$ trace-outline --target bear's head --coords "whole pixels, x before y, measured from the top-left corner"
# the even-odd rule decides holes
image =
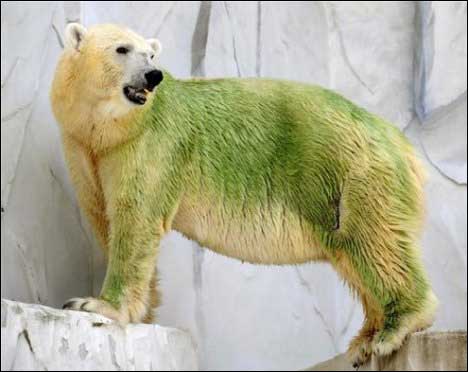
[[[52,107],[57,118],[65,130],[80,131],[80,137],[93,134],[88,132],[93,129],[101,131],[98,127],[109,120],[118,120],[144,107],[152,92],[163,79],[163,74],[157,64],[158,56],[161,51],[161,43],[156,39],[147,39],[126,28],[111,24],[96,25],[87,29],[79,23],[69,23],[65,31],[64,50],[56,70],[51,92]]]
[[[138,105],[146,103],[146,95],[148,91],[152,91],[163,79],[162,72],[157,68],[156,59],[161,50],[161,45],[157,39],[145,39],[131,30],[111,24],[98,25],[87,30],[81,25],[77,23],[71,23],[66,27],[65,36],[65,46],[73,59],[82,84],[95,95],[102,96],[121,94],[126,102]]]

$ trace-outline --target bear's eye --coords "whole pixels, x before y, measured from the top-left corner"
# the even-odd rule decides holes
[[[129,49],[125,47],[118,47],[116,50],[117,53],[122,54],[127,54],[129,51]]]
[[[149,57],[152,59],[154,59],[155,55],[153,54]]]

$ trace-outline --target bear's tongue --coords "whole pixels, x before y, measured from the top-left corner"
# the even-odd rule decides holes
[[[124,88],[124,93],[127,98],[132,102],[142,105],[146,102],[146,90],[142,88],[140,89],[131,86],[127,86],[125,87]]]

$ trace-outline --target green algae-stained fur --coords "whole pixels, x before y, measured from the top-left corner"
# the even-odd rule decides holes
[[[147,162],[158,163],[164,181],[158,188],[154,206],[143,200],[139,201],[155,219],[171,215],[182,198],[213,203],[204,207],[208,214],[217,214],[212,229],[236,224],[246,231],[261,228],[250,223],[271,225],[270,218],[277,218],[282,225],[281,214],[270,213],[272,209],[280,208],[298,217],[300,227],[315,237],[324,255],[337,269],[366,302],[373,303],[366,312],[381,333],[382,341],[401,327],[404,319],[423,313],[432,296],[417,250],[417,241],[423,211],[423,179],[421,167],[410,145],[399,130],[332,91],[317,86],[281,81],[250,79],[176,80],[167,73],[141,123],[146,129],[137,141],[127,144],[128,150],[120,153],[123,163],[127,155],[143,179]],[[291,257],[289,252],[266,255],[253,253],[243,256],[225,247],[207,247],[253,263],[286,264],[307,261],[307,253]],[[263,211],[262,218],[254,221],[249,215]],[[141,152],[139,163],[134,163],[134,151]],[[145,192],[127,185],[129,193]],[[244,249],[255,251],[256,241]],[[135,194],[134,201],[141,199]]]
[[[146,162],[159,163],[165,180],[154,206],[136,196],[131,197],[157,219],[171,214],[183,193],[205,193],[219,198],[231,219],[223,222],[227,224],[243,223],[242,219],[248,219],[249,210],[264,209],[267,220],[269,206],[279,204],[299,218],[302,225],[316,236],[329,259],[334,263],[336,254],[347,256],[365,286],[383,308],[389,306],[403,312],[416,311],[429,291],[415,246],[422,215],[422,180],[420,167],[409,144],[399,130],[333,92],[316,86],[278,81],[247,79],[192,80],[180,81],[167,74],[143,120],[145,130],[137,140],[124,145],[129,149],[118,154],[123,157],[129,156],[136,173],[144,177]],[[145,191],[126,183],[128,195]],[[266,263],[291,263],[286,257]],[[135,164],[134,151],[142,152]],[[237,257],[254,262],[249,257]]]

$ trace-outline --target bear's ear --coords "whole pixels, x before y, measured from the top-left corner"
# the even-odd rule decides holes
[[[71,23],[66,26],[65,33],[65,43],[66,47],[71,48],[72,48],[78,51],[81,43],[85,36],[86,32],[87,32],[85,27],[78,23]]]
[[[155,52],[156,56],[157,56],[161,53],[162,49],[162,46],[159,40],[157,39],[151,38],[153,39],[147,39],[147,41]]]

